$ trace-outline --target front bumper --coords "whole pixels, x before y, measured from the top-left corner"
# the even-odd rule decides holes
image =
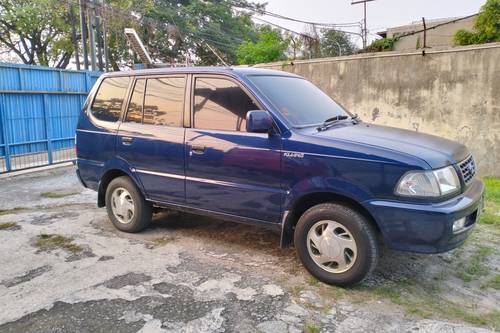
[[[373,200],[362,203],[375,219],[381,230],[386,244],[392,249],[415,252],[428,253],[436,253],[448,251],[462,244],[470,233],[478,219],[483,207],[484,184],[476,178],[461,195],[441,203],[418,204],[404,202]],[[455,234],[452,230],[453,222],[466,216],[466,227]]]

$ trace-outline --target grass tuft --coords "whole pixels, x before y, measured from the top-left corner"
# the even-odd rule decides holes
[[[481,287],[482,289],[489,288],[500,290],[500,274],[497,274],[491,279],[481,285]]]
[[[460,262],[457,267],[457,275],[462,281],[466,282],[470,282],[474,279],[478,277],[487,275],[490,271],[488,267],[485,263],[487,261],[488,257],[493,251],[492,247],[483,246],[479,246],[475,253],[465,262]]]
[[[62,235],[52,234],[40,234],[37,239],[35,245],[38,248],[43,251],[48,251],[56,249],[62,249],[70,253],[78,253],[84,250],[82,247],[74,243],[72,238],[66,237]]]
[[[406,312],[424,318],[445,318],[455,320],[461,320],[476,325],[488,326],[494,330],[500,328],[500,311],[496,310],[479,314],[476,309],[467,306],[463,304],[458,304],[441,298],[433,286],[426,286],[423,289],[421,285],[404,282],[392,286],[378,287],[371,289],[379,298],[388,299],[393,303],[402,306]]]
[[[152,240],[151,242],[152,242],[154,247],[158,247],[163,246],[175,240],[175,237],[173,236],[164,236]]]
[[[4,223],[0,223],[0,230],[5,230],[10,229],[16,226],[18,224],[14,222],[6,222]]]
[[[43,198],[61,198],[78,194],[77,192],[64,193],[50,192],[44,192],[39,195]]]
[[[483,180],[485,184],[486,188],[485,195],[485,209],[483,213],[480,218],[480,223],[500,227],[500,178],[494,177],[484,177]]]
[[[304,332],[307,333],[319,333],[321,329],[320,326],[314,323],[309,323],[311,322],[304,324]]]
[[[13,207],[15,208],[5,209],[0,209],[0,216],[3,215],[13,214],[20,211],[24,210],[24,208],[20,207]]]

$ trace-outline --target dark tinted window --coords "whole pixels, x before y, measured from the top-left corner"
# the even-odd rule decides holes
[[[131,122],[142,123],[142,111],[144,92],[145,83],[145,79],[138,79],[135,84],[135,86],[128,107],[126,118],[126,122]]]
[[[182,126],[182,121],[185,81],[185,77],[173,77],[169,78],[156,78],[147,80],[145,97],[144,102],[144,123],[155,125],[178,126]]]
[[[98,119],[111,122],[115,122],[119,119],[121,110],[130,79],[129,77],[117,77],[113,78],[108,78],[104,79],[100,86],[93,103],[91,110],[92,114]]]
[[[346,111],[330,97],[309,81],[301,78],[281,76],[249,76],[249,78],[274,105],[284,117],[285,117],[295,126],[301,126],[321,124],[329,118],[341,115],[348,115]]]
[[[236,131],[246,131],[246,113],[251,110],[255,110],[259,109],[253,102],[251,98],[236,84],[229,80],[216,78],[197,78],[195,83],[194,128]]]

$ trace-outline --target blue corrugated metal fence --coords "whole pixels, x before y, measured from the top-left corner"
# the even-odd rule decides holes
[[[74,136],[79,113],[89,91],[101,73],[97,72],[62,70],[46,67],[0,63],[0,173],[66,161],[74,159]]]

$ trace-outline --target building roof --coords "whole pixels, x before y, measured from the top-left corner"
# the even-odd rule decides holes
[[[431,29],[437,25],[443,25],[449,23],[453,23],[462,20],[470,18],[478,15],[478,13],[475,14],[458,17],[439,18],[435,19],[425,19],[426,25],[427,25],[427,29]],[[408,24],[399,26],[392,27],[382,31],[377,32],[375,33],[383,38],[387,37],[388,31],[410,31],[424,27],[421,20],[419,21],[414,21]]]

